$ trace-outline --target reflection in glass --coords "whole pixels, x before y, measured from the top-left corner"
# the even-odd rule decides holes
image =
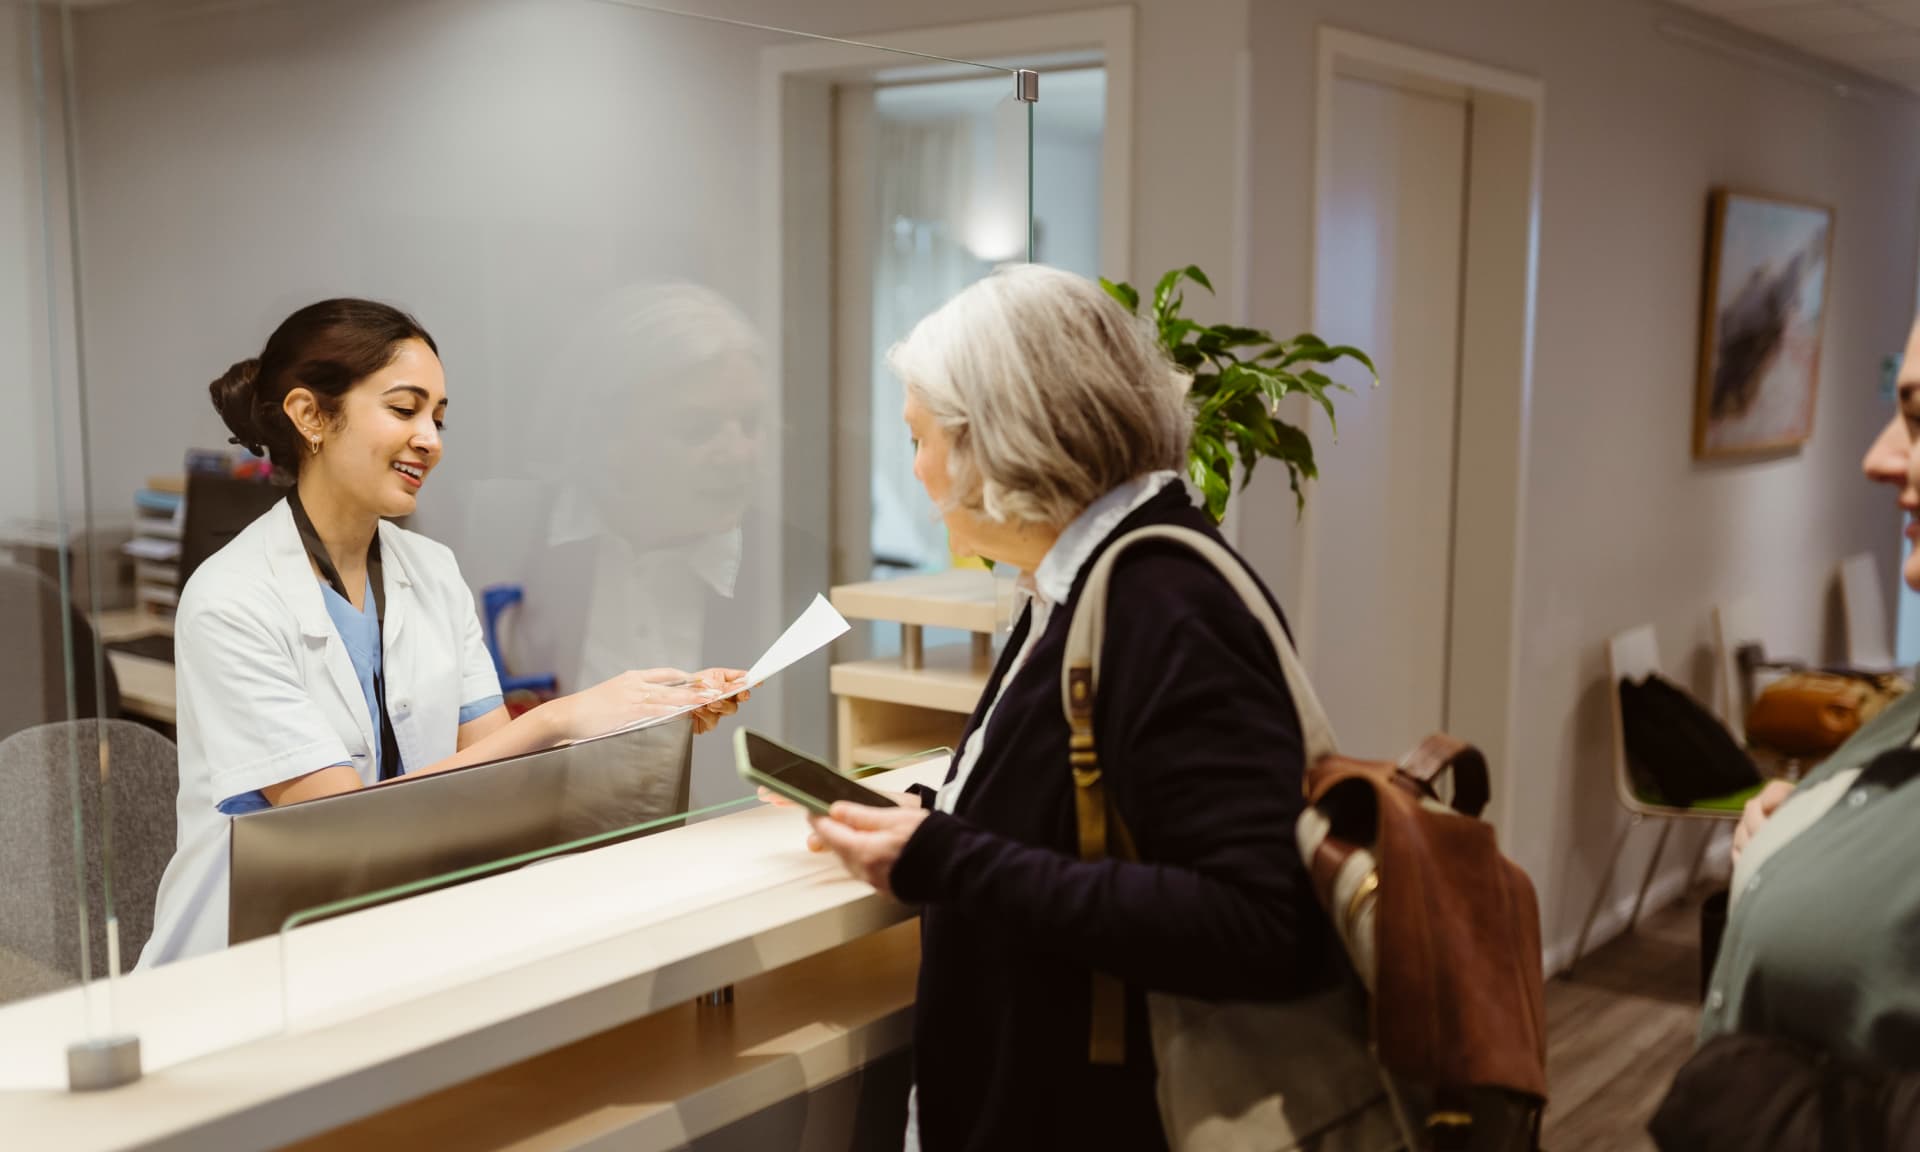
[[[742,312],[715,291],[688,282],[627,286],[604,299],[564,339],[560,355],[541,373],[540,400],[514,462],[522,474],[480,484],[474,513],[494,525],[492,540],[524,575],[527,600],[504,651],[510,667],[555,674],[562,692],[638,667],[700,668],[713,654],[705,629],[710,607],[733,597],[742,562],[744,517],[763,475],[764,355],[760,338]]]

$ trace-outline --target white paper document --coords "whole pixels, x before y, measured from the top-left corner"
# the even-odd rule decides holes
[[[747,683],[752,686],[761,683],[815,651],[820,649],[850,630],[850,626],[823,595],[817,594],[811,604],[766,651],[752,666],[747,675]]]
[[[817,594],[810,605],[752,665],[744,681],[725,691],[714,691],[708,697],[709,701],[730,697],[757,686],[848,632],[851,627],[823,595]],[[668,721],[706,706],[706,702],[682,706],[659,716],[651,716],[605,734],[613,735],[636,730]]]

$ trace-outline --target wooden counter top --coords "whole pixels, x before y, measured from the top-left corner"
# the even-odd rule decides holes
[[[709,821],[402,901],[122,979],[114,991],[118,1025],[141,1036],[147,1075],[135,1084],[100,1094],[70,1094],[64,1090],[64,1048],[83,1033],[87,1005],[79,988],[0,1008],[0,1127],[8,1146],[82,1152],[128,1149],[265,1149],[319,1135],[653,1015],[679,1009],[713,987],[739,984],[911,919],[912,912],[846,876],[833,857],[805,852],[802,817],[793,809],[751,806]],[[944,758],[874,777],[882,789],[938,780]],[[882,985],[875,998],[853,1008],[863,1028],[899,1026]],[[718,1061],[715,1076],[732,1076],[733,1061]]]

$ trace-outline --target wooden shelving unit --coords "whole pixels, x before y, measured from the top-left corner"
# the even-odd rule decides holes
[[[976,569],[959,570],[835,587],[829,593],[834,607],[846,618],[900,624],[902,653],[896,658],[841,662],[830,668],[830,685],[838,715],[838,764],[844,770],[884,763],[933,748],[956,746],[966,719],[978,701],[992,669],[992,637],[1006,625],[1014,600],[1012,578]],[[956,629],[974,634],[968,643],[924,648],[924,628]]]

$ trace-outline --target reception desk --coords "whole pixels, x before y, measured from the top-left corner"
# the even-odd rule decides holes
[[[846,1132],[898,1105],[919,945],[912,912],[846,876],[834,858],[805,851],[803,819],[795,810],[751,805],[700,823],[360,912],[120,980],[112,993],[118,1028],[140,1035],[148,1071],[140,1081],[101,1094],[64,1090],[64,1050],[104,1008],[105,989],[75,989],[0,1009],[0,1130],[7,1148],[118,1149],[621,1148],[847,1146]],[[938,781],[944,759],[876,776],[880,788]],[[858,1092],[862,1075],[892,1056],[889,1080]],[[731,1004],[696,1003],[730,985]]]

